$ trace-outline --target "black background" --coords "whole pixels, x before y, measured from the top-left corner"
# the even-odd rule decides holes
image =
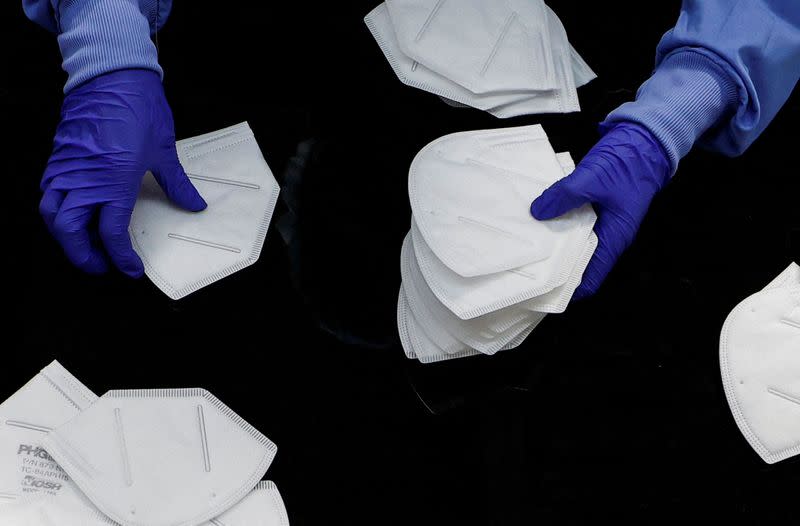
[[[274,2],[176,2],[170,20],[159,36],[160,56],[179,139],[248,120],[269,163],[280,181],[299,143],[312,139],[315,146],[301,185],[289,192],[297,197],[297,222],[289,251],[273,226],[258,264],[175,303],[145,279],[134,282],[117,274],[90,278],[71,267],[38,218],[38,183],[49,153],[65,81],[55,38],[25,19],[18,2],[4,2],[0,16],[0,113],[4,126],[4,205],[8,218],[4,299],[5,341],[0,376],[0,399],[4,399],[55,357],[98,394],[115,388],[206,387],[278,444],[279,454],[267,475],[282,491],[293,524],[529,524],[601,519],[665,522],[710,513],[752,523],[784,523],[797,517],[800,464],[796,459],[768,467],[748,446],[731,417],[720,382],[717,339],[725,317],[738,302],[765,285],[800,254],[800,175],[797,170],[799,100],[792,97],[770,127],[745,155],[733,160],[697,150],[684,160],[674,181],[657,197],[635,243],[597,296],[546,320],[519,349],[495,356],[425,366],[405,360],[397,341],[394,317],[399,283],[399,245],[410,224],[405,175],[419,148],[443,134],[465,130],[542,123],[557,151],[569,150],[579,160],[596,140],[596,124],[619,103],[630,99],[651,70],[658,39],[677,19],[679,3],[551,1],[575,45],[600,77],[580,92],[582,113],[499,120],[475,110],[450,108],[432,96],[399,83],[361,20],[375,0],[273,6]],[[289,209],[281,203],[272,222],[275,226]]]

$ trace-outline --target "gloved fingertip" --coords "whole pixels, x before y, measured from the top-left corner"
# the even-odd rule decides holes
[[[144,267],[132,269],[122,270],[125,275],[133,279],[139,279],[143,277],[145,272],[144,271]]]
[[[196,190],[196,199],[193,204],[192,211],[198,212],[204,210],[208,207],[207,203],[201,195]]]
[[[180,207],[192,212],[198,212],[206,209],[208,205],[201,195],[188,178],[186,178],[180,182],[170,197]]]
[[[552,219],[559,216],[559,211],[553,200],[547,191],[533,201],[530,208],[531,215],[537,220],[542,221]]]
[[[136,279],[141,278],[144,274],[144,266],[139,256],[132,250],[126,252],[123,254],[117,254],[115,258],[116,265],[120,272],[131,278]]]

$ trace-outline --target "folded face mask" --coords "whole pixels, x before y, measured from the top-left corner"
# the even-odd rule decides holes
[[[98,398],[55,360],[0,406],[0,504],[31,496],[46,495],[57,497],[65,502],[78,500],[79,493],[67,474],[42,447],[42,441],[48,433],[71,419],[94,402]]]
[[[543,90],[554,88],[553,61],[543,1],[539,0],[498,0],[490,2],[479,0],[387,0],[388,11],[401,49],[405,55],[476,94],[525,88]]]
[[[397,313],[399,333],[401,344],[408,359],[417,359],[422,363],[432,363],[480,354],[480,352],[469,348],[457,341],[452,341],[451,352],[445,352],[442,347],[433,341],[425,332],[417,321],[408,304],[403,287],[398,298],[398,309]],[[447,335],[448,341],[452,338]]]
[[[722,330],[720,344],[720,361],[723,384],[730,407],[737,424],[748,442],[764,461],[771,464],[800,454],[800,267],[794,263],[763,290],[742,302],[729,315]]]
[[[144,263],[146,275],[171,299],[179,299],[254,263],[259,257],[279,192],[279,187],[262,155],[249,126],[243,123],[220,131],[177,142],[177,149],[180,160],[188,175],[208,204],[208,209],[197,213],[184,211],[170,203],[150,173],[145,177],[133,213],[129,230],[134,247]]]
[[[449,360],[468,357],[483,354],[479,351],[471,348],[458,341],[453,342],[452,336],[446,335],[446,343],[440,343],[431,338],[419,322],[411,310],[402,288],[398,303],[398,326],[401,344],[407,357],[411,359],[418,359],[422,364],[434,363]],[[519,346],[535,328],[537,324],[531,324],[501,350],[513,349]],[[450,352],[443,351],[444,347],[451,348]]]
[[[565,28],[558,17],[549,7],[545,6],[546,10],[545,17],[550,28],[554,60],[554,67],[556,82],[556,88],[552,90],[519,100],[514,100],[488,111],[499,118],[506,118],[517,115],[538,114],[554,112],[564,113],[580,111],[572,53]],[[582,75],[588,72],[582,71]],[[582,67],[579,63],[577,67]]]
[[[419,63],[404,54],[400,47],[385,4],[381,4],[365,17],[365,22],[399,80],[409,86],[438,95],[448,104],[458,107],[471,107],[492,112],[496,117],[505,118],[526,114],[545,113],[561,113],[579,110],[577,95],[567,95],[570,84],[570,79],[560,78],[561,86],[553,90],[536,91],[523,87],[512,90],[476,94]],[[594,74],[576,52],[570,48],[570,69],[581,77],[571,81],[580,85],[594,78]],[[548,23],[552,24],[548,17]]]
[[[209,393],[201,389],[175,390],[110,391],[74,418],[44,437],[43,446],[98,509],[122,526],[195,526],[218,516],[238,503],[261,479],[273,459],[276,449],[275,445]]]
[[[535,220],[529,212],[530,202],[564,174],[559,163],[540,125],[508,129],[457,133],[440,138],[423,148],[413,161],[409,176],[409,194],[414,218],[426,243],[442,263],[462,277],[483,276],[517,268],[534,263],[540,263],[539,272],[535,279],[544,287],[558,274],[555,286],[565,283],[571,273],[574,260],[579,256],[592,228],[595,217],[589,205],[582,207],[554,220],[543,222]]]
[[[576,87],[582,87],[598,77],[596,74],[585,61],[575,48],[570,44],[571,69]],[[553,16],[557,16],[554,13]]]
[[[484,354],[493,354],[520,344],[519,336],[527,330],[531,330],[544,318],[544,314],[536,313],[513,307],[494,312],[469,320],[461,320],[439,302],[427,286],[419,270],[414,253],[414,248],[409,233],[401,251],[401,268],[407,300],[415,319],[427,335],[448,354],[457,354],[463,351],[464,346],[479,351]],[[437,336],[437,332],[443,332],[462,344],[442,346],[442,340]],[[453,340],[443,340],[449,343]]]
[[[564,252],[564,263],[559,271],[548,274],[550,279],[543,280],[542,265],[537,263],[497,273],[473,277],[463,277],[442,263],[428,246],[416,224],[412,223],[411,232],[415,251],[421,272],[437,299],[461,319],[470,319],[514,305],[530,310],[549,313],[564,312],[597,245],[597,237],[590,231],[586,240],[575,239],[575,244]],[[526,153],[523,142],[499,152],[505,160],[515,156],[524,157]],[[575,167],[569,154],[557,154],[558,160],[564,175],[569,174]],[[587,221],[594,222],[593,212],[587,212]],[[532,162],[523,160],[521,164]],[[498,165],[506,161],[498,160]]]

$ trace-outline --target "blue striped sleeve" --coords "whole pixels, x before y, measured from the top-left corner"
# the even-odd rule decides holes
[[[664,35],[658,47],[655,73],[640,88],[634,102],[624,104],[609,115],[604,127],[620,121],[633,121],[645,126],[659,139],[668,154],[674,172],[680,159],[688,153],[695,143],[727,155],[740,155],[765,129],[788,98],[800,77],[800,2],[781,0],[684,0],[679,19],[675,27]]]
[[[65,93],[77,86],[102,74],[123,69],[148,69],[163,75],[158,59],[156,48],[151,37],[164,23],[170,11],[171,0],[23,0],[23,8],[28,17],[47,29],[58,33],[58,41],[63,59],[62,66],[69,76],[64,89]]]

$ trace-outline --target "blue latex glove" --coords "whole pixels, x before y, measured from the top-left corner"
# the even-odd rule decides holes
[[[612,127],[587,154],[572,173],[554,184],[531,204],[531,213],[538,220],[552,219],[587,203],[592,203],[598,216],[594,229],[599,239],[599,245],[583,276],[583,281],[574,294],[573,299],[580,299],[596,292],[622,253],[632,242],[655,194],[665,185],[671,174],[670,162],[663,148],[653,135],[643,126],[628,122],[621,122]]]
[[[41,183],[42,195],[40,211],[50,232],[62,246],[67,257],[76,266],[89,273],[101,273],[108,270],[110,261],[122,272],[132,277],[140,277],[144,271],[142,261],[133,249],[128,232],[131,215],[145,171],[151,170],[168,197],[175,204],[189,211],[202,211],[207,205],[187,177],[178,159],[176,148],[173,118],[165,96],[159,75],[153,71],[132,69],[112,72],[96,78],[70,91],[65,97],[51,155]]]

